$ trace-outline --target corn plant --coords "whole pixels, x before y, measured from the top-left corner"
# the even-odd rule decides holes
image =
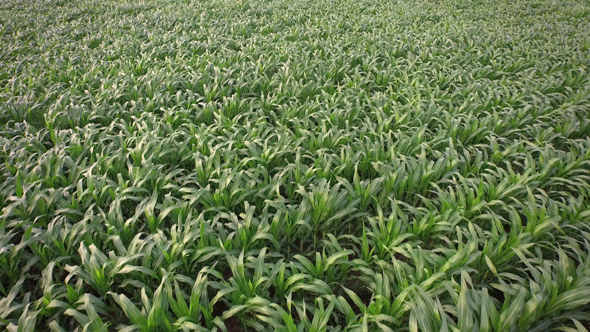
[[[587,331],[590,323],[590,2],[569,0],[470,1],[302,0],[103,0],[7,0],[0,2],[0,331],[279,331],[283,332],[446,331]]]

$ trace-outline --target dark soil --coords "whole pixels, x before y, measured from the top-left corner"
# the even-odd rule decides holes
[[[224,321],[225,324],[228,332],[243,332],[242,326],[241,325],[238,320],[235,316],[232,316]],[[212,313],[213,317],[221,317],[226,310],[228,310],[226,304],[221,301],[215,304],[213,308],[213,312]]]

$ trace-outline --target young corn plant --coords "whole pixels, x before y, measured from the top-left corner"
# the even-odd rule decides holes
[[[590,73],[589,2],[571,0],[506,2],[449,0],[416,2],[375,0],[121,1],[2,1],[0,24],[0,330],[17,331],[404,331],[587,331],[590,311],[588,269],[590,202]]]

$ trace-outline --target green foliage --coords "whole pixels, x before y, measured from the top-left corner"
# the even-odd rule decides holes
[[[586,0],[469,1],[349,0],[138,0],[9,0],[0,2],[0,331],[229,331],[325,332],[405,331],[438,332],[588,331],[590,319],[590,3]]]

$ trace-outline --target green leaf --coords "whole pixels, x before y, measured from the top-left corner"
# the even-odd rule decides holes
[[[142,328],[147,328],[147,319],[133,303],[129,299],[126,295],[122,294],[117,294],[110,292],[109,293],[115,301],[123,310],[132,323]]]

